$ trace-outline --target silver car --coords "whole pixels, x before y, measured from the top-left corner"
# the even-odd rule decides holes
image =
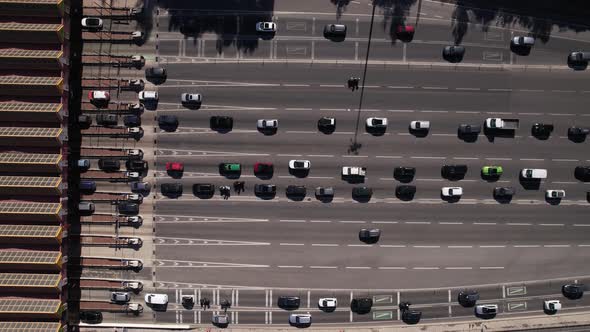
[[[512,45],[516,46],[525,47],[529,47],[529,48],[533,46],[535,42],[535,38],[534,37],[526,36],[516,36],[512,38],[511,43]]]
[[[197,105],[202,103],[202,95],[197,93],[192,94],[188,93],[182,93],[181,96],[181,103],[186,104],[190,104]]]
[[[334,195],[334,188],[332,187],[317,187],[315,190],[315,196],[318,198],[326,198],[333,197]]]
[[[111,302],[120,303],[126,303],[130,301],[130,294],[127,292],[112,292],[111,295]]]
[[[278,128],[278,120],[276,119],[259,119],[257,122],[257,128],[261,130],[265,130],[276,129]]]

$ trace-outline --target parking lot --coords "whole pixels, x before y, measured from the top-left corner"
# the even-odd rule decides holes
[[[588,128],[590,119],[584,110],[590,96],[584,84],[587,74],[566,68],[566,54],[587,44],[582,34],[577,41],[557,34],[547,43],[537,43],[528,57],[510,52],[509,37],[521,33],[520,27],[485,30],[473,23],[463,42],[467,49],[463,63],[474,67],[437,67],[442,48],[448,44],[447,13],[441,8],[440,17],[422,21],[412,43],[392,43],[381,15],[377,15],[366,76],[363,72],[371,9],[353,8],[338,21],[348,26],[347,40],[340,43],[325,40],[320,31],[335,19],[319,7],[313,13],[280,11],[217,16],[217,29],[204,31],[195,39],[180,32],[189,28],[178,8],[154,8],[153,26],[142,45],[90,42],[84,43],[84,57],[97,53],[115,55],[143,55],[147,63],[142,69],[84,64],[83,94],[100,89],[110,91],[110,104],[97,108],[89,99],[83,99],[83,113],[94,118],[104,110],[119,115],[116,125],[93,125],[83,130],[82,157],[92,161],[85,177],[97,182],[97,190],[83,199],[95,202],[96,212],[85,219],[84,232],[92,239],[108,233],[112,246],[84,244],[83,255],[142,260],[143,268],[138,272],[88,269],[86,277],[142,281],[145,289],[130,300],[145,306],[144,293],[167,293],[169,301],[166,311],[146,309],[141,317],[115,314],[104,321],[210,324],[210,311],[220,314],[223,299],[233,304],[227,312],[231,324],[287,324],[289,313],[275,306],[278,295],[298,296],[302,303],[297,313],[311,312],[315,323],[362,323],[400,320],[399,302],[410,301],[426,321],[473,317],[473,308],[464,308],[455,301],[460,288],[478,288],[482,304],[499,304],[499,316],[542,311],[543,300],[561,298],[565,310],[585,309],[587,300],[569,301],[560,294],[561,284],[585,281],[589,268],[582,263],[590,247],[587,237],[588,183],[574,174],[576,167],[589,165],[588,142],[568,134],[570,128]],[[234,42],[223,43],[219,36],[229,37],[230,18],[242,23],[273,18],[278,30],[274,38],[257,38],[256,31],[240,30]],[[132,114],[140,92],[157,91],[157,102],[145,102],[141,120],[142,135],[130,132],[122,117]],[[131,228],[117,201],[131,202],[133,193],[142,194],[140,209],[143,225]],[[359,296],[373,299],[373,312],[363,315],[351,312],[349,302]],[[484,125],[487,118],[518,120],[517,130],[490,130]],[[98,160],[109,157],[110,150],[121,163],[120,170],[106,173],[98,168]],[[149,167],[136,177],[124,173],[127,160],[147,160]],[[335,296],[340,304],[335,312],[325,313],[317,308],[318,299]],[[360,242],[359,229],[381,229],[378,243]],[[165,84],[145,77],[145,68],[166,68]],[[547,177],[534,182],[522,176],[522,169],[546,169]],[[482,126],[481,132],[467,137],[457,134],[462,124]],[[105,19],[105,27],[130,34],[136,28]],[[232,117],[232,128],[213,128],[211,117]],[[351,178],[343,175],[342,167],[364,167],[366,175]],[[202,103],[190,106],[180,101],[183,93],[202,95]],[[376,131],[365,124],[368,118],[387,118],[387,126]],[[415,174],[405,180],[393,175],[396,167],[414,167]],[[552,124],[553,132],[541,138],[532,129],[535,124]],[[256,126],[259,120],[278,120],[276,131],[264,131]],[[457,177],[440,175],[444,165],[467,169]],[[109,291],[86,292],[88,302],[108,299]],[[317,127],[320,118],[336,119],[332,132]],[[483,166],[501,166],[501,175],[493,177],[482,174]],[[254,191],[257,185],[274,185],[277,191],[269,196]],[[495,188],[512,188],[516,193],[507,199],[494,195]],[[430,121],[429,130],[411,130],[411,121]],[[349,77],[362,77],[360,90],[346,88]],[[334,189],[333,198],[316,197],[317,187]],[[399,186],[414,186],[415,194],[408,197],[395,192]],[[262,174],[254,170],[257,163],[272,164],[273,171]],[[461,196],[445,197],[444,187],[461,188]],[[142,238],[142,246],[122,245],[121,239]],[[547,198],[547,190],[565,190],[564,198]],[[191,294],[197,303],[193,308],[183,305],[182,297]],[[151,190],[132,190],[131,183],[148,183]],[[211,309],[199,308],[198,299],[211,298]],[[304,162],[306,170],[289,169],[292,160]],[[130,80],[142,80],[144,86],[134,92]],[[212,185],[213,192],[202,192],[194,185]],[[361,197],[352,193],[356,187],[372,194]],[[523,69],[520,65],[539,65],[535,70]],[[213,14],[201,14],[208,25]],[[408,62],[422,62],[424,66],[409,66]],[[224,185],[231,189],[222,195]]]

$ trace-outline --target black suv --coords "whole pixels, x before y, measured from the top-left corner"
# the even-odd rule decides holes
[[[117,204],[118,209],[118,212],[123,215],[137,215],[139,212],[139,204],[126,201],[122,201]]]
[[[456,45],[448,45],[450,46],[445,46],[443,49],[442,55],[445,60],[451,63],[457,63],[462,61],[465,53],[465,48],[464,46]]]
[[[443,178],[451,180],[462,179],[465,175],[467,173],[467,169],[468,169],[467,165],[444,165],[441,169],[441,175]]]
[[[124,118],[123,123],[124,121],[124,126],[129,127],[140,127],[141,125],[141,120],[140,116],[134,115],[126,115]]]
[[[221,131],[231,131],[233,128],[233,118],[228,116],[212,116],[210,119],[210,127],[212,130]]]
[[[377,243],[379,241],[381,233],[380,229],[366,229],[364,228],[359,231],[359,240],[362,242],[369,244]]]
[[[397,198],[403,200],[411,200],[414,198],[416,191],[416,186],[412,185],[401,185],[396,187],[396,189],[395,193]]]
[[[182,196],[183,191],[183,187],[181,183],[165,183],[161,184],[161,191],[162,195],[169,197],[174,198]]]
[[[215,192],[215,186],[212,184],[196,183],[198,184],[193,184],[193,194],[198,197],[203,198],[209,198],[213,196]]]
[[[130,171],[134,171],[143,172],[147,170],[148,169],[148,165],[147,161],[141,160],[136,160],[130,159],[126,161],[126,168]]]
[[[300,298],[295,296],[279,296],[277,302],[278,307],[283,309],[290,310],[295,310],[299,309],[300,305]]]
[[[98,164],[99,168],[104,171],[107,172],[114,172],[120,170],[120,161],[116,159],[99,159]]]
[[[318,120],[318,130],[321,132],[325,134],[330,134],[334,132],[336,128],[336,118],[323,117]]]
[[[493,193],[494,198],[499,199],[508,199],[513,198],[511,197],[515,195],[515,189],[512,187],[495,187]]]
[[[350,308],[351,306],[351,311],[358,314],[365,314],[370,312],[373,304],[373,300],[370,298],[355,298],[351,300]]]
[[[567,284],[562,286],[562,293],[565,297],[569,299],[574,300],[582,298],[583,294],[584,294],[585,286],[584,284]]]
[[[346,25],[342,24],[328,24],[324,26],[324,28],[323,33],[325,38],[334,41],[344,41],[345,39],[347,30]]]
[[[98,114],[96,117],[96,121],[98,125],[105,126],[116,126],[118,123],[118,119],[117,115],[113,114]]]
[[[576,179],[577,179],[584,182],[590,181],[590,166],[576,166],[574,174]]]
[[[175,131],[177,128],[179,124],[178,118],[176,116],[170,115],[163,115],[158,117],[158,124],[159,128],[165,131]]]
[[[102,313],[98,311],[81,311],[80,310],[79,315],[81,321],[90,324],[98,324],[102,322],[103,318]]]
[[[461,290],[458,294],[457,299],[458,303],[462,306],[465,307],[473,307],[479,299],[479,293],[475,290]]]
[[[306,196],[306,190],[305,186],[289,185],[286,189],[286,194],[287,196],[304,197]]]
[[[162,84],[166,81],[167,77],[167,72],[165,68],[155,67],[145,68],[145,75],[146,79],[156,85]]]
[[[415,324],[419,323],[420,320],[423,312],[415,310],[411,310],[407,309],[409,310],[403,310],[402,313],[401,318],[404,323],[409,324]]]
[[[255,195],[261,197],[274,197],[276,194],[276,185],[270,184],[256,184],[254,188]]]
[[[553,124],[535,123],[532,127],[531,132],[532,136],[536,137],[537,138],[546,139],[550,136],[554,129],[554,128]]]
[[[371,188],[362,186],[364,187],[354,187],[352,190],[352,197],[359,200],[366,201],[370,200],[372,196],[373,192]]]
[[[399,166],[401,167],[396,167],[393,174],[395,179],[400,181],[401,182],[410,182],[414,177],[416,172],[416,168],[412,167],[411,167]]]

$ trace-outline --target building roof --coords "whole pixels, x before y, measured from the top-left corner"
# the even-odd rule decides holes
[[[33,23],[11,22],[0,22],[0,30],[16,31],[14,30],[21,31],[56,31],[64,27],[62,24],[49,24],[45,23],[41,24],[37,23]]]
[[[54,165],[59,163],[62,159],[62,154],[44,154],[32,153],[10,152],[2,152],[0,155],[0,164],[41,164]]]
[[[19,137],[37,137],[42,138],[53,137],[57,138],[62,133],[63,129],[61,128],[51,128],[29,127],[0,127],[0,136]]]
[[[24,250],[13,250],[0,250],[0,264],[58,264],[62,254],[58,251],[46,251]]]
[[[47,188],[57,188],[60,184],[62,180],[61,177],[47,177],[25,176],[0,176],[0,187],[15,187],[20,188],[24,187]]]
[[[41,58],[54,59],[60,58],[64,53],[60,50],[35,50],[15,48],[2,48],[0,51],[0,57],[21,58],[26,58],[37,59]]]
[[[43,238],[55,238],[59,236],[62,231],[61,226],[55,226],[33,225],[0,225],[0,238],[5,237]]]
[[[61,308],[61,300],[57,299],[41,299],[19,298],[0,298],[0,313],[31,313],[50,314],[54,314],[59,312]]]
[[[35,103],[13,102],[0,102],[0,112],[46,112],[55,113],[60,111],[63,107],[63,105],[59,103]]]
[[[0,85],[34,85],[55,86],[59,85],[63,81],[63,77],[54,76],[56,77],[40,76],[31,76],[9,75],[0,76]]]
[[[11,332],[15,331],[24,332],[59,332],[62,326],[59,322],[25,322],[19,321],[17,322],[0,322],[0,332]],[[1,1],[5,0],[0,0]]]
[[[61,209],[61,203],[48,203],[40,202],[18,201],[0,201],[0,215],[5,214],[21,215],[22,214],[35,214],[39,215],[58,214]]]
[[[0,287],[20,287],[18,288],[27,287],[38,288],[42,287],[53,288],[57,288],[63,277],[59,274],[46,274],[24,273],[0,273]]]

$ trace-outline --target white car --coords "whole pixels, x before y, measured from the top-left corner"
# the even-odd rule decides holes
[[[258,22],[256,25],[256,31],[261,32],[275,32],[277,31],[276,27],[276,23],[272,22]]]
[[[131,180],[139,180],[140,178],[140,173],[138,172],[132,172],[126,171],[128,172],[125,172],[126,177],[130,179]]]
[[[511,44],[515,46],[526,47],[531,47],[533,46],[535,42],[535,38],[534,37],[526,36],[516,36],[511,39]]]
[[[146,294],[144,299],[147,304],[156,305],[164,305],[168,304],[168,296],[165,294],[159,294],[150,293]]]
[[[318,302],[318,307],[322,309],[332,309],[337,307],[337,299],[335,298],[320,298]]]
[[[86,17],[81,20],[81,23],[82,27],[91,30],[101,30],[103,27],[103,23],[102,19],[94,17]]]
[[[289,168],[292,170],[309,170],[311,166],[311,164],[309,160],[290,160],[289,163]]]
[[[193,94],[187,93],[182,93],[181,96],[181,103],[186,104],[201,104],[202,102],[202,95],[197,93]]]
[[[257,122],[257,128],[261,130],[277,129],[278,127],[278,120],[276,119],[259,119]]]
[[[142,102],[156,102],[159,100],[158,93],[155,91],[141,91],[138,95],[139,101]]]
[[[548,311],[555,312],[559,311],[562,307],[560,300],[545,300],[543,306],[544,310]]]
[[[126,199],[132,202],[140,203],[140,205],[143,201],[143,196],[138,194],[128,194]]]
[[[311,314],[291,314],[289,317],[289,323],[294,326],[301,327],[307,327],[311,325],[312,321],[312,319]]]
[[[132,32],[132,38],[135,39],[143,39],[145,35],[144,32],[140,31],[136,31]]]
[[[387,126],[388,122],[387,118],[371,117],[366,119],[366,125],[368,128],[385,129]]]
[[[477,305],[475,309],[475,312],[479,315],[489,316],[498,314],[497,313],[498,307],[498,305],[494,304],[486,304],[482,305]]]
[[[222,326],[230,324],[229,323],[229,319],[228,315],[217,314],[212,316],[212,323],[215,325],[222,325]]]
[[[415,130],[422,130],[426,131],[430,129],[430,122],[428,121],[411,121],[410,125],[410,129]]]
[[[120,303],[126,303],[130,301],[130,294],[126,292],[112,292],[111,295],[111,302]]]
[[[441,192],[442,196],[447,197],[458,197],[462,196],[463,192],[462,187],[443,187],[441,190]]]
[[[110,96],[109,92],[100,90],[89,91],[88,96],[90,102],[95,103],[97,102],[102,103],[108,103],[110,100]]]
[[[560,199],[565,197],[565,190],[561,190],[549,189],[550,190],[546,190],[546,198],[551,199]]]
[[[143,219],[142,216],[128,216],[130,217],[126,217],[126,222],[133,225],[139,226],[143,223]]]

